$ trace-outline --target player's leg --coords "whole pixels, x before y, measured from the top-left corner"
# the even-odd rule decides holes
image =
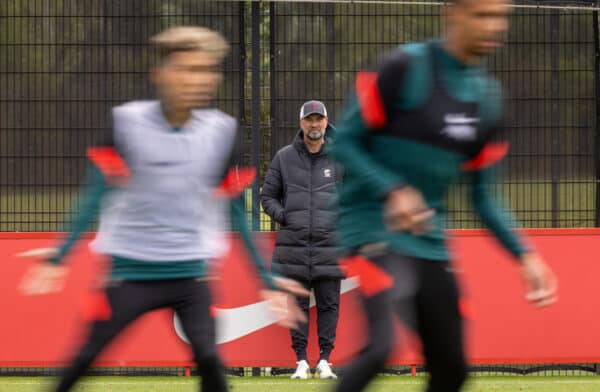
[[[343,377],[335,389],[339,392],[347,392],[362,391],[366,386],[377,374],[383,367],[392,350],[394,342],[393,319],[393,311],[389,293],[386,291],[369,298],[364,298],[363,302],[368,324],[368,342],[351,364],[344,370]]]
[[[417,296],[418,318],[418,331],[422,339],[425,358],[430,377],[427,392],[452,392],[459,391],[467,376],[467,368],[463,344],[463,324],[461,315],[459,311],[459,290],[453,273],[446,262],[420,260],[420,270],[422,285]]]
[[[363,308],[367,319],[367,334],[368,340],[366,345],[355,359],[344,371],[343,376],[336,388],[337,392],[347,392],[362,391],[384,366],[394,346],[394,327],[393,323],[394,313],[394,300],[393,289],[388,289],[369,295],[362,295]],[[390,274],[389,267],[394,258],[390,254],[371,258],[369,262],[381,271]]]
[[[156,307],[153,297],[148,295],[152,293],[146,282],[142,283],[122,281],[115,281],[109,283],[105,290],[106,303],[101,296],[92,306],[104,307],[108,305],[107,309],[98,309],[105,313],[106,319],[98,319],[92,322],[89,335],[86,340],[62,375],[56,388],[57,392],[67,392],[81,376],[92,362],[117,334],[140,315]]]
[[[227,391],[227,385],[223,365],[218,355],[216,346],[215,323],[210,309],[211,301],[211,293],[206,281],[199,279],[178,280],[176,299],[171,303],[180,318],[183,330],[190,341],[195,361],[198,367],[198,371],[201,377],[200,391],[218,392]]]

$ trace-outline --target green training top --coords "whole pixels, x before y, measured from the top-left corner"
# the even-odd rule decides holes
[[[376,71],[358,73],[356,90],[338,128],[338,137],[331,147],[331,155],[345,168],[345,177],[340,187],[338,226],[340,240],[344,247],[352,250],[371,243],[384,243],[395,252],[425,259],[445,261],[449,259],[443,224],[446,207],[444,202],[449,186],[463,176],[467,176],[472,186],[470,194],[477,213],[507,250],[517,258],[526,250],[518,236],[510,229],[511,218],[498,206],[487,190],[490,180],[490,165],[501,156],[505,145],[493,142],[501,117],[501,97],[499,83],[487,75],[482,67],[466,65],[450,55],[439,42],[428,42],[402,46],[385,58]],[[434,230],[420,236],[415,236],[408,232],[394,232],[386,230],[383,217],[384,200],[389,192],[407,184],[421,191],[428,205],[436,210],[436,215],[432,219]]]

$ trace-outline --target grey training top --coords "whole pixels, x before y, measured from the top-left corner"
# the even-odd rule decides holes
[[[92,244],[93,249],[100,253],[147,261],[178,261],[216,258],[221,255],[226,242],[221,240],[225,226],[225,203],[214,197],[214,189],[220,182],[227,168],[236,138],[237,124],[235,119],[222,111],[213,108],[193,111],[191,117],[179,132],[173,132],[164,115],[159,101],[133,101],[113,109],[115,146],[127,164],[131,173],[130,182],[110,193],[104,201],[97,238]]]

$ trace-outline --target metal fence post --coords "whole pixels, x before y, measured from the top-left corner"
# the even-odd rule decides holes
[[[244,2],[240,0],[238,7],[238,18],[239,40],[239,50],[240,54],[239,59],[239,71],[238,69],[239,81],[238,90],[240,127],[244,130],[247,124],[246,109],[245,111],[246,95],[245,83],[246,73],[246,62],[247,58],[246,49],[246,39],[245,28],[246,24],[245,20],[246,6]]]
[[[327,53],[326,57],[328,78],[327,85],[327,94],[325,103],[328,109],[328,113],[330,120],[335,119],[335,106],[332,104],[335,100],[335,33],[335,4],[327,4],[326,9],[327,21],[326,25]]]
[[[104,102],[105,106],[105,118],[110,119],[111,111],[111,104],[109,98],[108,90],[109,80],[109,55],[108,51],[109,47],[109,34],[108,30],[109,6],[108,4],[110,0],[104,0],[103,9],[103,64],[104,76],[103,74],[104,82],[102,85],[102,98]],[[111,132],[112,124],[109,122],[105,124],[105,132]]]
[[[276,4],[270,1],[269,6],[270,29],[269,40],[270,72],[270,118],[269,122],[270,126],[270,157],[274,156],[277,150],[277,141],[273,134],[276,130],[277,122],[276,114],[278,113],[275,106],[278,100],[278,89],[276,76],[277,68],[277,54],[276,52],[277,48],[275,43],[276,25],[276,9],[275,11]],[[274,220],[271,220],[270,230],[276,230],[276,224]]]
[[[252,166],[258,170],[260,167],[260,153],[259,149],[260,143],[260,107],[261,103],[260,82],[260,57],[261,53],[260,38],[260,2],[252,2],[251,7],[251,23],[252,67],[252,76],[251,80],[252,96]],[[258,179],[253,185],[252,190],[252,229],[257,232],[260,228],[259,193]]]
[[[592,19],[594,35],[594,41],[595,63],[594,67],[595,93],[595,109],[596,113],[595,136],[595,155],[594,159],[595,163],[596,191],[595,216],[595,225],[596,227],[600,226],[600,33],[598,11],[594,11],[592,14]]]
[[[553,9],[550,16],[551,40],[550,57],[551,55],[551,122],[551,153],[552,157],[551,164],[551,227],[558,227],[559,217],[559,192],[560,170],[559,144],[560,130],[560,108],[558,102],[560,96],[559,93],[559,41],[560,37],[559,30],[560,15],[558,10]]]

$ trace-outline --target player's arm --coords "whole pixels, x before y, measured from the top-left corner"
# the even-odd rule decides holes
[[[69,252],[82,234],[88,227],[97,212],[102,198],[108,190],[108,186],[101,173],[94,166],[90,165],[87,176],[86,184],[83,191],[83,196],[78,211],[70,223],[66,231],[67,235],[62,241],[58,248],[51,248],[37,249],[21,254],[21,256],[45,259],[55,264],[60,263]]]
[[[556,277],[540,255],[529,245],[525,243],[524,237],[517,234],[512,229],[517,223],[508,211],[501,208],[489,192],[492,174],[490,167],[502,159],[508,151],[508,143],[492,141],[493,136],[499,132],[502,114],[500,86],[495,80],[488,80],[488,95],[483,107],[483,118],[487,120],[489,124],[495,124],[470,161],[463,163],[463,169],[471,170],[472,186],[472,197],[475,209],[485,225],[490,229],[499,241],[520,263],[520,271],[527,288],[526,299],[536,306],[543,306],[551,304],[556,301],[557,283]]]
[[[479,216],[484,225],[491,231],[504,248],[518,260],[527,252],[531,251],[530,246],[525,244],[523,237],[517,234],[512,228],[517,226],[517,222],[510,212],[501,207],[489,191],[492,183],[494,166],[498,164],[506,155],[509,149],[509,143],[498,138],[502,131],[503,111],[501,86],[497,80],[489,77],[480,79],[481,85],[485,87],[486,94],[480,103],[481,131],[480,142],[471,150],[469,161],[462,163],[462,169],[469,174],[471,185],[471,196],[475,211]]]
[[[531,246],[525,243],[524,238],[513,231],[512,227],[516,225],[516,221],[507,210],[503,209],[489,193],[491,175],[489,167],[482,167],[472,173],[472,196],[475,210],[485,224],[499,241],[521,264],[521,275],[527,287],[526,299],[537,306],[545,306],[556,302],[557,282],[554,274],[541,257]],[[482,159],[479,163],[484,164]],[[493,146],[488,143],[488,147]]]
[[[242,192],[238,197],[234,198],[231,202],[232,219],[235,226],[238,228],[240,235],[252,261],[258,272],[265,286],[270,289],[274,289],[275,287],[273,280],[274,276],[267,270],[265,261],[258,250],[247,223],[246,210],[245,206],[246,200],[244,192]]]
[[[87,154],[90,163],[88,171],[86,184],[83,194],[83,198],[77,213],[71,222],[66,236],[58,248],[49,248],[35,249],[19,254],[23,257],[34,258],[44,262],[34,264],[27,272],[20,285],[21,291],[27,294],[44,294],[58,291],[62,289],[68,269],[62,262],[81,235],[89,226],[99,209],[103,197],[114,185],[125,182],[129,174],[126,164],[116,151],[112,140],[107,140],[101,144],[88,149]]]
[[[125,161],[119,152],[111,135],[105,139],[102,143],[88,148],[86,152],[89,164],[88,166],[87,183],[83,192],[83,198],[78,211],[71,223],[69,227],[68,234],[58,249],[57,255],[49,260],[58,264],[69,252],[84,231],[88,229],[91,223],[98,212],[103,198],[114,187],[125,183],[129,177],[129,171]]]
[[[281,173],[281,166],[279,154],[276,154],[269,168],[264,181],[260,197],[261,204],[266,214],[278,223],[283,224],[285,220],[284,212],[284,208],[281,202],[283,195],[283,181]]]
[[[473,203],[475,211],[479,216],[486,227],[490,229],[494,235],[507,251],[509,251],[515,258],[520,259],[521,255],[532,250],[529,246],[524,243],[523,237],[519,235],[512,229],[516,224],[516,220],[509,211],[501,207],[497,201],[491,195],[489,191],[491,176],[491,168],[483,168],[473,172],[471,176],[472,180],[472,185],[471,190]]]
[[[246,220],[245,197],[245,189],[255,181],[256,169],[240,167],[239,160],[242,145],[236,142],[236,146],[232,149],[230,162],[222,181],[217,190],[217,194],[231,198],[231,213],[233,222],[239,230],[242,240],[261,279],[267,289],[261,292],[263,298],[269,301],[270,309],[278,320],[279,324],[287,328],[296,328],[299,322],[305,322],[305,316],[295,302],[294,295],[308,296],[309,292],[300,284],[293,280],[274,275],[267,270],[266,264],[253,239]]]
[[[259,252],[247,223],[246,212],[246,201],[244,189],[252,183],[255,176],[255,170],[247,168],[231,167],[227,176],[243,179],[247,182],[230,182],[231,190],[235,192],[228,193],[232,198],[231,202],[232,220],[234,224],[239,230],[240,235],[252,261],[260,276],[265,286],[270,290],[280,290],[289,292],[295,295],[309,295],[309,292],[304,289],[302,285],[293,280],[284,278],[267,270],[265,261],[260,252]],[[240,193],[236,195],[236,191]]]
[[[237,141],[231,149],[229,163],[222,181],[217,190],[218,194],[230,198],[231,202],[231,208],[232,220],[234,224],[238,228],[244,244],[249,253],[251,259],[263,282],[268,289],[272,289],[288,291],[297,295],[308,295],[308,292],[299,284],[292,280],[280,277],[268,271],[264,259],[258,250],[247,223],[246,217],[245,200],[245,189],[255,182],[256,176],[256,169],[242,166],[240,161],[241,153],[241,144],[236,136]]]
[[[107,188],[106,183],[97,169],[90,167],[87,184],[79,212],[71,223],[69,232],[58,248],[47,248],[33,249],[19,254],[20,257],[33,258],[39,260],[29,268],[20,283],[19,288],[22,293],[29,295],[47,294],[62,291],[68,272],[68,267],[62,263],[65,257],[74,245],[81,234],[89,225],[98,208],[101,199]]]
[[[86,185],[83,191],[83,196],[78,211],[75,215],[68,228],[66,236],[57,250],[57,254],[49,259],[52,263],[60,263],[71,250],[84,231],[89,227],[91,222],[97,214],[100,206],[101,200],[108,191],[109,187],[103,175],[98,168],[93,165],[89,165],[87,177]]]
[[[242,147],[238,131],[235,136],[235,140],[229,152],[229,159],[220,183],[217,188],[217,195],[230,199],[231,216],[234,227],[238,228],[244,244],[249,253],[250,257],[258,272],[261,279],[267,288],[273,288],[273,277],[267,270],[265,266],[266,265],[253,240],[246,221],[245,204],[245,191],[249,186],[253,184],[256,178],[256,172],[255,168],[247,167],[242,166],[241,158],[242,152]]]

